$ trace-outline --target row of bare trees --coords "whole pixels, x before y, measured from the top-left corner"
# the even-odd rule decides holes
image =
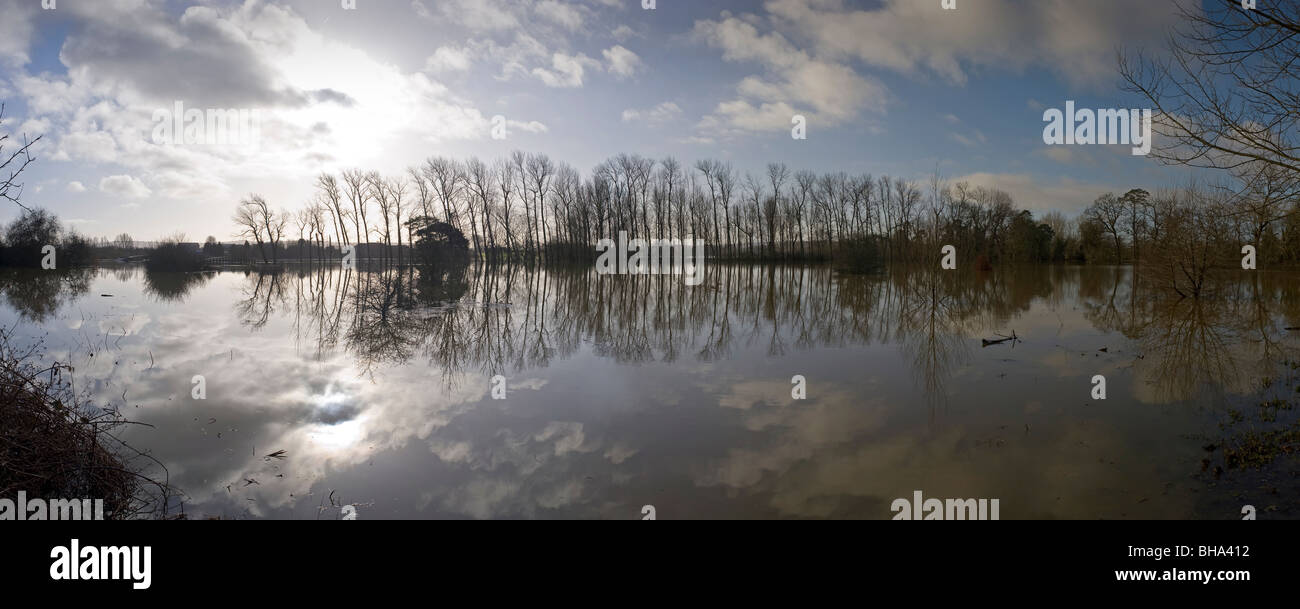
[[[590,260],[596,241],[626,233],[629,238],[700,238],[708,242],[709,256],[722,259],[811,260],[834,258],[864,242],[881,263],[931,261],[942,245],[954,245],[967,260],[1133,262],[1187,249],[1174,246],[1187,229],[1196,235],[1254,244],[1272,260],[1281,261],[1292,248],[1300,262],[1300,192],[1290,174],[1272,165],[1254,162],[1235,171],[1233,185],[1203,186],[1102,195],[1074,222],[1055,212],[1038,219],[1018,206],[1007,192],[963,182],[947,184],[936,172],[923,188],[909,180],[834,172],[791,171],[785,164],[771,163],[763,176],[738,172],[728,163],[706,159],[689,168],[671,157],[657,161],[637,155],[621,154],[598,164],[588,177],[544,155],[517,152],[493,162],[435,157],[395,178],[358,170],[318,176],[314,201],[296,213],[274,210],[257,194],[241,202],[234,217],[243,237],[265,262],[277,262],[287,233],[296,228],[300,251],[337,254],[333,247],[355,246],[359,257],[399,264],[412,261],[409,251],[419,227],[440,221],[462,232],[478,256],[489,261]],[[1202,239],[1201,247],[1221,259],[1239,250]]]
[[[264,262],[277,262],[287,236],[321,253],[345,246],[356,246],[360,256],[401,264],[418,226],[441,221],[462,232],[480,258],[492,261],[588,260],[597,241],[627,233],[629,239],[703,238],[713,258],[787,260],[832,259],[845,244],[869,241],[884,261],[930,256],[942,240],[997,258],[1005,246],[1009,227],[1017,212],[1007,192],[960,183],[949,187],[936,174],[926,193],[911,180],[833,172],[793,171],[781,163],[770,163],[762,175],[738,172],[730,163],[707,159],[688,166],[671,157],[659,160],[623,153],[598,164],[588,176],[545,155],[517,152],[491,162],[434,157],[396,177],[358,170],[318,176],[312,202],[295,213],[274,209],[256,193],[240,203],[234,217],[239,236],[255,248]]]

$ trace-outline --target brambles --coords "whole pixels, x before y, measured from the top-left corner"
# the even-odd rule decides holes
[[[113,410],[96,407],[77,397],[71,389],[70,367],[57,362],[44,364],[36,345],[23,351],[12,347],[8,333],[0,331],[0,497],[11,498],[21,491],[32,497],[55,498],[87,498],[103,501],[105,519],[128,519],[164,515],[172,492],[166,484],[152,479],[132,464],[142,458],[157,462],[122,443],[112,435],[113,431],[130,423]]]

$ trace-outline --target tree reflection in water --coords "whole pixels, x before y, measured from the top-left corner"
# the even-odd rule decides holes
[[[796,357],[800,351],[877,344],[898,345],[933,407],[946,401],[953,372],[969,361],[979,337],[1007,332],[1036,299],[1054,307],[1074,301],[1097,331],[1118,333],[1131,340],[1136,351],[1128,367],[1151,390],[1150,401],[1161,403],[1250,392],[1261,379],[1275,375],[1283,362],[1296,360],[1296,332],[1284,329],[1300,326],[1300,287],[1285,273],[1257,272],[1237,282],[1221,281],[1207,298],[1183,298],[1138,279],[1129,268],[1012,267],[991,273],[973,274],[904,267],[876,275],[839,275],[827,267],[710,265],[703,285],[691,288],[674,276],[602,276],[589,269],[463,265],[444,268],[348,269],[335,266],[246,273],[235,311],[242,325],[255,332],[280,313],[291,315],[298,340],[310,340],[319,358],[343,344],[364,370],[405,363],[419,356],[440,369],[447,381],[462,373],[510,374],[547,366],[555,358],[567,358],[588,342],[596,354],[622,363],[712,361],[729,358],[737,347],[760,348],[771,358]],[[0,289],[9,305],[29,321],[42,322],[85,293],[98,272],[126,281],[142,271],[135,267],[56,271],[9,270],[0,275]],[[162,301],[183,303],[189,294],[212,279],[214,273],[144,273],[145,292]],[[1058,345],[1070,351],[1094,351],[1093,345]],[[1027,341],[1051,342],[1052,337],[1023,335]]]
[[[712,413],[778,417],[782,426],[818,428],[830,419],[851,430],[858,417],[890,416],[889,435],[853,437],[852,446],[882,439],[905,443],[915,433],[906,420],[909,409],[927,415],[931,433],[940,429],[963,464],[976,449],[987,463],[1002,463],[978,445],[1033,406],[1060,418],[1060,427],[1043,433],[1080,433],[1091,416],[1132,437],[1117,436],[1111,448],[1161,440],[1145,424],[1165,425],[1148,410],[1128,418],[1126,410],[1164,404],[1208,406],[1205,428],[1197,409],[1182,409],[1177,442],[1190,456],[1162,444],[1163,455],[1193,469],[1204,455],[1206,484],[1229,485],[1215,473],[1267,464],[1293,442],[1297,410],[1277,405],[1295,403],[1295,379],[1286,377],[1287,363],[1298,364],[1296,334],[1284,328],[1300,326],[1300,289],[1286,274],[1258,272],[1216,286],[1199,299],[1182,298],[1140,280],[1127,268],[1044,266],[1000,269],[984,274],[895,267],[876,275],[840,275],[823,266],[710,265],[703,285],[691,288],[672,276],[602,276],[587,268],[471,266],[438,269],[298,268],[220,277],[143,275],[131,268],[0,277],[4,297],[25,320],[52,320],[60,309],[86,295],[96,272],[129,284],[142,279],[146,293],[169,309],[187,306],[186,300],[221,284],[218,307],[234,285],[236,317],[246,332],[297,342],[297,353],[319,361],[348,360],[377,380],[388,368],[426,364],[436,386],[420,389],[444,393],[498,374],[513,378],[567,360],[594,356],[625,365],[657,364],[670,370],[646,371],[655,378],[683,379],[691,400],[741,399],[782,386],[807,360],[843,364],[818,376],[837,385],[839,401],[796,410],[764,397],[751,411]],[[1085,410],[1059,390],[1080,384],[1079,402],[1086,401],[1087,380],[1101,369],[1112,378],[1112,401]],[[1015,330],[1024,343],[982,347],[979,339]],[[893,360],[910,370],[911,381],[878,380]],[[1078,457],[1053,445],[1054,454],[1085,474],[1094,475]],[[682,374],[714,367],[731,369],[730,380]],[[738,393],[732,383],[738,370],[749,384],[749,394]],[[861,360],[828,358],[825,350],[841,350]],[[803,448],[822,446],[809,430]],[[1024,450],[1040,442],[1037,425]],[[1094,446],[1103,432],[1082,436]],[[884,400],[875,410],[854,408]],[[1064,448],[1090,450],[1077,441]],[[1201,456],[1201,445],[1217,447]]]
[[[146,292],[160,301],[169,301],[182,302],[194,289],[203,285],[213,278],[217,274],[211,271],[199,272],[159,272],[143,271]]]
[[[343,344],[364,370],[405,363],[418,356],[440,369],[447,383],[465,372],[506,375],[544,367],[590,343],[595,354],[623,363],[698,361],[705,363],[727,358],[737,346],[763,348],[770,358],[791,357],[806,349],[878,344],[898,344],[932,407],[947,402],[953,372],[969,361],[979,337],[1016,330],[1008,326],[1037,299],[1056,307],[1073,292],[1094,328],[1132,338],[1138,352],[1130,365],[1140,380],[1153,388],[1153,401],[1165,403],[1202,395],[1210,386],[1219,394],[1245,391],[1256,377],[1269,374],[1295,346],[1282,328],[1300,318],[1297,289],[1284,276],[1258,273],[1254,279],[1214,290],[1214,298],[1178,298],[1134,282],[1132,270],[1120,268],[1015,267],[992,273],[964,274],[917,268],[896,268],[882,275],[843,275],[825,267],[713,265],[702,286],[690,287],[672,276],[601,276],[588,269],[484,266],[438,269],[321,269],[248,274],[237,312],[244,325],[256,331],[282,307],[292,314],[299,339],[311,340],[320,356]],[[1024,340],[1050,342],[1053,337],[1021,335]],[[1066,350],[1096,350],[1094,346],[1059,345]]]
[[[0,291],[11,308],[17,311],[24,320],[34,323],[46,322],[66,304],[72,302],[86,294],[97,271],[92,268],[76,268],[65,270],[47,270],[8,268],[0,268]]]

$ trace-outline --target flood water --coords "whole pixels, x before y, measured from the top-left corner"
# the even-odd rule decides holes
[[[335,519],[351,504],[360,518],[642,518],[642,506],[654,505],[656,518],[891,518],[890,503],[920,490],[929,498],[999,498],[1001,518],[1239,518],[1242,504],[1256,505],[1260,519],[1300,516],[1298,392],[1300,289],[1295,273],[1244,272],[1201,300],[1179,300],[1139,288],[1130,268],[1043,266],[986,273],[895,271],[875,276],[840,275],[825,267],[711,266],[698,288],[671,276],[598,276],[592,270],[471,269],[434,276],[413,270],[293,269],[279,273],[148,274],[138,267],[3,275],[0,321],[24,341],[43,341],[45,356],[73,363],[77,389],[143,425],[124,428],[121,439],[163,462],[189,517]],[[1106,400],[1093,399],[1094,375],[1105,376]],[[796,374],[805,378],[806,399],[791,398]],[[493,399],[495,375],[505,376],[505,399]],[[1014,335],[1022,340],[985,346],[981,340]],[[194,399],[195,375],[201,375],[206,399]]]

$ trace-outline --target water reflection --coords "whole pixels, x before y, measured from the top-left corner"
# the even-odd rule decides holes
[[[18,312],[25,321],[40,322],[47,320],[66,304],[87,293],[95,271],[88,268],[77,268],[66,270],[47,270],[0,268],[0,289],[9,307]]]
[[[598,276],[588,269],[469,267],[436,270],[292,269],[279,272],[157,276],[105,269],[79,283],[4,280],[9,308],[73,343],[71,318],[95,320],[111,358],[68,349],[95,394],[156,426],[136,433],[135,444],[165,458],[195,511],[229,516],[331,517],[339,500],[366,504],[362,517],[639,517],[641,504],[653,503],[662,517],[889,517],[888,502],[921,487],[929,496],[1002,497],[1003,517],[1231,517],[1222,501],[1208,501],[1218,479],[1187,480],[1202,467],[1203,447],[1222,417],[1197,408],[1153,409],[1150,405],[1200,405],[1220,414],[1257,395],[1259,380],[1298,358],[1293,327],[1300,324],[1300,295],[1291,276],[1261,272],[1215,291],[1214,299],[1176,299],[1134,280],[1129,268],[1018,267],[976,276],[905,268],[874,276],[839,275],[819,266],[710,266],[704,284],[693,288],[670,276]],[[1104,403],[1089,400],[1090,378],[1107,375],[1110,395]],[[809,378],[808,401],[790,400],[790,378],[798,373]],[[208,400],[190,400],[190,378],[206,375]],[[508,400],[489,396],[494,375],[508,377]],[[1014,333],[1024,341],[983,346],[981,338]],[[286,449],[288,460],[265,458]]]
[[[1088,319],[1100,330],[1119,333],[1135,341],[1138,355],[1132,366],[1148,388],[1145,401],[1168,403],[1191,399],[1209,392],[1219,399],[1230,393],[1247,393],[1259,379],[1272,374],[1295,349],[1294,333],[1284,330],[1297,315],[1294,277],[1284,273],[1257,273],[1244,280],[1217,286],[1214,298],[1183,298],[1133,279],[1117,268],[1109,277],[1095,276],[1081,286],[1080,300],[1086,308]]]
[[[293,313],[298,332],[313,340],[322,356],[342,338],[348,349],[367,370],[378,364],[401,364],[419,355],[449,374],[472,370],[492,374],[546,367],[553,357],[564,357],[590,342],[595,353],[623,364],[690,359],[707,362],[730,357],[737,343],[762,346],[767,356],[778,357],[826,346],[843,347],[880,341],[905,343],[936,387],[963,349],[962,336],[989,326],[999,326],[1037,294],[1030,290],[1015,295],[1012,303],[996,281],[957,282],[938,273],[915,272],[884,278],[833,275],[828,269],[726,267],[712,270],[708,284],[693,290],[668,277],[604,277],[580,270],[537,271],[485,268],[431,281],[412,269],[367,273],[340,271],[285,276],[257,274],[247,276],[237,314],[246,326],[258,329],[281,307]]]
[[[143,271],[146,291],[159,300],[181,302],[196,288],[211,280],[216,272],[159,272]]]

